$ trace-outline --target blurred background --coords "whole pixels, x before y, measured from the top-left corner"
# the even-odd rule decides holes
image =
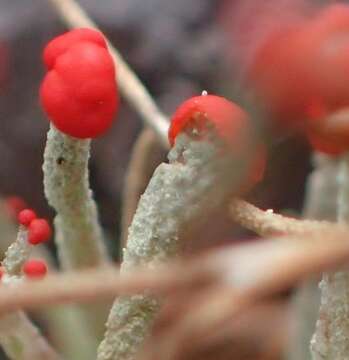
[[[86,9],[144,82],[160,106],[166,113],[171,114],[181,101],[204,90],[232,98],[236,92],[236,82],[240,69],[234,66],[231,57],[238,48],[231,36],[229,25],[235,1],[210,0],[105,0],[98,2],[90,0],[81,0],[80,4]],[[0,0],[0,194],[5,197],[14,195],[22,197],[29,206],[38,210],[40,214],[53,217],[44,198],[41,167],[46,134],[49,125],[39,105],[38,90],[44,71],[41,59],[42,49],[51,38],[65,31],[65,27],[46,0]],[[121,192],[125,173],[133,144],[143,126],[141,120],[122,99],[121,110],[113,127],[105,136],[94,141],[90,166],[92,187],[99,206],[101,221],[113,240],[112,248],[116,255],[115,244],[119,233]],[[305,178],[311,167],[309,161],[309,147],[300,139],[287,137],[275,140],[269,160],[265,180],[249,196],[250,200],[263,207],[288,210],[296,214],[301,209],[304,190]],[[270,5],[263,1],[262,10]]]
[[[108,0],[99,1],[80,0],[79,2],[120,52],[145,84],[163,111],[170,115],[182,101],[205,90],[239,101],[241,97],[238,85],[246,55],[253,51],[253,41],[267,31],[270,18],[277,22],[294,21],[312,8],[322,5],[325,1],[283,0]],[[0,195],[5,199],[15,196],[21,198],[41,215],[52,219],[54,214],[47,204],[43,191],[42,159],[49,123],[42,111],[38,99],[38,90],[45,71],[40,57],[45,44],[53,37],[65,31],[65,27],[47,0],[0,0]],[[143,127],[142,120],[121,98],[122,105],[112,129],[105,136],[93,141],[90,165],[90,180],[100,212],[100,220],[108,235],[110,251],[117,259],[121,216],[121,200],[126,171],[133,145]],[[306,179],[312,168],[309,145],[302,139],[294,136],[272,137],[265,179],[246,197],[253,203],[263,208],[272,208],[276,211],[300,216],[304,199]],[[239,354],[239,359],[280,359],[284,346],[284,332],[287,321],[288,309],[283,300],[288,298],[289,293],[280,296],[274,304],[258,308],[238,319],[235,349]],[[224,241],[234,241],[244,239],[252,235],[231,224],[229,232]],[[269,14],[258,26],[253,21],[255,15]],[[271,322],[269,328],[265,327],[265,322]],[[223,242],[218,238],[211,241]]]

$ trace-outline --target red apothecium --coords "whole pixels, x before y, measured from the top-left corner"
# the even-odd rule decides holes
[[[38,218],[31,221],[28,227],[28,242],[33,245],[35,245],[48,241],[52,234],[52,231],[50,226],[46,219]]]
[[[222,97],[214,95],[203,95],[190,98],[180,105],[172,117],[168,135],[171,146],[173,146],[176,138],[180,133],[190,129],[195,129],[195,135],[199,138],[205,136],[205,128],[212,126],[220,137],[232,150],[238,156],[245,157],[251,149],[248,145],[253,145],[251,137],[252,130],[249,117],[246,112],[237,105],[230,101]],[[253,186],[257,182],[262,179],[264,173],[266,158],[266,152],[264,146],[256,146],[257,151],[255,152],[249,173],[250,185]]]
[[[44,51],[44,61],[48,70],[40,89],[41,102],[49,118],[58,129],[67,134],[77,138],[94,138],[105,132],[111,125],[118,107],[118,100],[114,62],[108,51],[103,35],[99,32],[91,29],[75,29],[52,40],[46,47]]]
[[[47,267],[46,263],[42,260],[36,259],[32,259],[27,261],[26,261],[23,266],[23,271],[26,276],[30,278],[39,278],[44,276],[47,272]]]

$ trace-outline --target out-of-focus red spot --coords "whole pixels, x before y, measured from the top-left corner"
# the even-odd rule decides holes
[[[267,152],[263,144],[260,144],[254,148],[252,144],[253,140],[252,131],[249,117],[247,113],[236,104],[222,97],[214,95],[202,95],[190,98],[180,105],[172,117],[168,135],[170,144],[174,145],[177,136],[184,131],[195,128],[196,132],[196,136],[201,137],[205,136],[205,129],[208,125],[214,127],[217,134],[228,146],[233,153],[242,158],[246,156],[249,152],[253,152],[252,160],[247,172],[246,182],[241,187],[240,192],[246,192],[263,178],[266,164]]]
[[[10,196],[5,199],[5,205],[6,209],[8,212],[9,216],[15,220],[17,220],[17,217],[20,211],[21,211],[28,207],[26,203],[21,197],[17,196]]]
[[[303,1],[271,1],[272,7],[265,7],[263,2],[248,0],[232,5],[236,11],[232,19],[232,29],[233,48],[237,43],[237,56],[241,71],[241,84],[255,104],[277,129],[292,129],[306,133],[311,143],[317,150],[331,154],[349,150],[349,127],[345,121],[328,123],[330,115],[349,106],[349,4],[334,4],[317,9],[306,9]],[[241,31],[250,21],[255,22],[251,30]]]
[[[313,119],[315,120],[323,118],[327,113],[326,107],[322,101],[312,100],[314,101],[310,101],[307,108],[306,109],[306,113],[309,118],[309,119]]]
[[[9,51],[8,47],[6,43],[0,39],[0,92],[2,92],[5,88],[8,81],[9,71],[9,62],[10,64],[9,57]]]

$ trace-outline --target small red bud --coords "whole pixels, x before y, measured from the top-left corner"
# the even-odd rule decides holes
[[[18,222],[22,225],[27,227],[37,216],[35,212],[31,209],[25,209],[21,211],[20,211],[18,215]]]
[[[28,227],[28,242],[33,245],[35,245],[48,241],[52,234],[52,231],[50,226],[47,221],[47,220],[39,218],[32,220]]]
[[[26,276],[30,278],[39,278],[44,276],[47,272],[47,266],[45,262],[41,260],[36,259],[32,259],[25,262],[23,266],[23,271]]]

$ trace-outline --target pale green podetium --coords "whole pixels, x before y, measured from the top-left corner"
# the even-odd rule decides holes
[[[90,145],[90,140],[76,139],[62,133],[51,126],[48,133],[43,166],[45,195],[50,205],[56,210],[57,214],[54,222],[56,235],[55,239],[61,264],[64,269],[76,269],[99,266],[107,262],[107,257],[101,229],[99,224],[96,205],[92,197],[92,192],[89,187],[88,170],[88,165]]]
[[[0,316],[0,344],[4,351],[11,359],[16,360],[34,359],[39,360],[57,360],[61,357],[55,352],[26,315],[21,311],[14,311]],[[5,286],[16,286],[16,282],[22,281],[22,267],[25,261],[29,258],[32,246],[27,241],[28,232],[25,227],[20,226],[15,242],[7,250],[2,264],[5,270],[2,280]]]
[[[64,134],[51,125],[47,138],[43,165],[45,194],[49,204],[56,210],[57,214],[54,221],[55,233],[55,241],[61,266],[65,270],[73,270],[105,266],[109,264],[101,227],[98,219],[97,208],[89,184],[88,162],[90,153],[90,139],[78,139]],[[87,304],[79,306],[83,322],[83,327],[86,334],[86,342],[92,349],[96,349],[99,342],[103,335],[105,322],[109,308],[109,303],[101,303],[97,304]]]
[[[329,273],[324,273],[321,281],[319,285],[321,292],[321,303],[319,312],[319,316],[311,343],[312,360],[345,360],[349,359],[349,272],[346,268],[340,271]],[[349,153],[341,155],[338,173],[338,211],[337,216],[340,223],[349,224]]]
[[[132,271],[138,266],[144,266],[152,268],[174,257],[179,253],[181,246],[199,224],[208,220],[211,213],[227,203],[234,191],[241,183],[242,176],[246,169],[246,159],[236,159],[229,151],[226,145],[218,138],[213,130],[209,131],[206,139],[200,140],[193,131],[189,134],[178,135],[175,145],[168,155],[169,164],[163,163],[158,166],[153,175],[145,192],[139,202],[137,210],[129,230],[127,247],[124,251],[124,258],[121,269],[122,272]],[[105,338],[99,347],[98,360],[128,360],[133,359],[143,342],[159,306],[159,301],[149,294],[140,294],[133,296],[120,298],[116,300],[109,316]]]
[[[9,357],[10,359],[17,360],[35,359],[38,360],[59,360],[61,358],[49,345],[39,332],[39,331],[22,311],[18,311],[8,314],[0,318],[0,342],[5,352]]]
[[[2,263],[8,276],[13,276],[17,277],[21,276],[22,268],[25,262],[29,257],[31,250],[31,246],[28,242],[28,232],[26,228],[20,225],[17,236],[16,241],[11,244],[5,253],[5,257]]]

